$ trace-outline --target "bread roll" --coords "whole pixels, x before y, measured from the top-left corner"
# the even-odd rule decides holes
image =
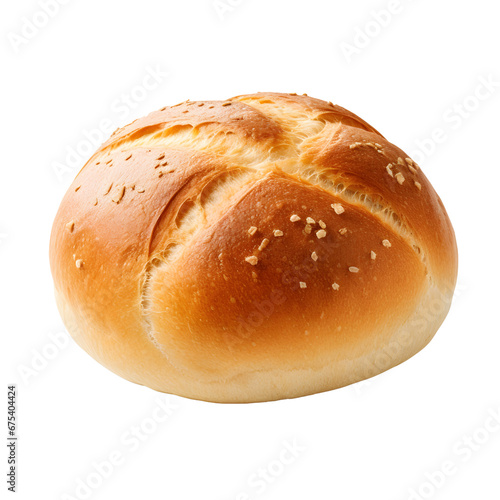
[[[263,93],[235,97],[225,101],[189,101],[157,111],[116,131],[79,172],[62,201],[52,229],[50,255],[57,303],[66,327],[77,343],[100,363],[126,379],[160,391],[211,402],[253,402],[292,398],[342,387],[383,372],[414,355],[430,341],[449,310],[457,275],[457,250],[453,229],[441,200],[417,164],[363,120],[343,108],[321,100],[295,94]]]

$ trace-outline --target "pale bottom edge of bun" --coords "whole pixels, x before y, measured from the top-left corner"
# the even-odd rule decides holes
[[[391,326],[392,331],[371,332],[376,338],[380,338],[379,348],[368,352],[364,356],[351,359],[337,359],[334,351],[331,356],[331,362],[323,366],[309,369],[285,370],[278,369],[246,372],[225,380],[207,382],[197,379],[188,380],[174,370],[165,358],[154,359],[159,353],[154,348],[150,359],[147,353],[143,354],[149,359],[118,359],[128,355],[108,352],[104,345],[97,341],[99,348],[89,348],[88,330],[81,336],[83,325],[76,321],[70,309],[62,298],[56,294],[57,303],[67,329],[77,343],[101,364],[127,380],[163,393],[173,394],[191,399],[217,403],[243,403],[262,402],[296,398],[341,388],[375,376],[400,364],[416,354],[429,343],[446,317],[452,301],[454,286],[443,289],[431,284],[416,310],[406,320],[402,318],[398,327]],[[77,328],[70,328],[72,324]]]

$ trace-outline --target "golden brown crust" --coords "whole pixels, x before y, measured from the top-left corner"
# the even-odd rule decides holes
[[[401,315],[410,314],[419,303],[425,283],[425,266],[409,245],[372,215],[357,207],[345,204],[345,212],[337,216],[330,204],[344,202],[316,187],[302,184],[285,176],[269,174],[255,184],[250,191],[220,218],[200,232],[179,259],[176,266],[157,269],[149,291],[150,299],[157,311],[149,315],[156,338],[169,354],[170,361],[189,370],[200,371],[210,380],[237,367],[240,372],[255,369],[263,370],[281,358],[281,365],[289,371],[328,363],[332,345],[338,353],[353,353],[360,347],[363,351],[372,341],[369,331],[388,321],[384,310],[388,303]],[[210,357],[200,359],[198,345],[210,345]],[[305,230],[307,216],[316,220],[309,235]],[[326,236],[318,239],[319,221],[324,221]],[[259,259],[256,266],[249,265],[244,258],[254,255]],[[274,237],[274,229],[282,230],[284,236]],[[382,242],[389,238],[392,247],[386,249]],[[294,213],[302,219],[296,222],[289,221]],[[259,229],[249,236],[248,229],[254,225]],[[270,242],[259,251],[265,238]],[[376,252],[376,260],[371,259],[371,251]],[[339,291],[332,288],[333,283],[339,284]],[[347,228],[343,235],[338,231]]]
[[[249,402],[294,397],[339,387],[371,376],[400,363],[417,352],[430,340],[446,315],[456,281],[457,257],[454,233],[442,203],[418,166],[359,117],[337,106],[312,98],[287,94],[261,93],[218,102],[189,102],[155,112],[117,131],[86,164],[65,195],[53,226],[50,255],[58,305],[66,325],[77,342],[101,363],[129,380],[160,390],[199,399],[226,402]],[[381,365],[380,358],[391,345],[389,359]]]

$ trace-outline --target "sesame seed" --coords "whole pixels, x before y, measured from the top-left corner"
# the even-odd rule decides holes
[[[107,165],[111,163],[112,163],[113,159],[110,159],[107,161],[106,162]]]
[[[254,271],[252,271],[252,277],[255,279],[257,279],[257,275],[258,276],[256,272]]]
[[[376,259],[376,253],[373,251],[371,251],[371,259],[374,260]]]
[[[343,235],[347,233],[347,228],[344,227],[344,228],[339,229],[339,233]]]
[[[417,187],[420,191],[422,187],[421,184],[417,181],[415,181],[414,183],[416,187]]]
[[[75,262],[75,264],[77,268],[81,268],[83,265],[83,260],[81,259],[77,259]]]
[[[132,156],[132,154],[128,154],[130,155],[126,158],[125,157],[125,161],[129,160]]]
[[[320,227],[324,229],[326,228],[326,224],[321,220],[319,220],[319,222],[318,222]]]
[[[400,165],[404,166],[405,164],[402,158],[400,157],[398,157],[397,162]]]
[[[279,237],[283,236],[283,231],[282,231],[278,229],[277,229],[273,231],[273,233],[275,237]]]
[[[395,177],[398,183],[401,185],[404,183],[405,179],[403,175],[399,172],[397,173],[396,173]]]
[[[96,206],[98,203],[98,198],[96,198],[94,202],[94,206]]]
[[[328,105],[333,107],[334,106],[332,102],[330,101],[329,100]]]
[[[223,106],[228,106],[232,104],[231,102],[226,102],[221,105]]]
[[[108,187],[104,193],[103,194],[103,195],[107,195],[110,191],[113,185],[113,183],[110,183]]]
[[[340,203],[333,203],[335,204],[331,204],[331,206],[334,210],[336,214],[340,215],[340,214],[344,213],[345,209],[344,208]]]
[[[414,174],[417,174],[417,170],[413,167],[414,166],[408,165],[408,169]]]
[[[301,288],[307,288],[307,284],[304,282],[299,282],[300,289]]]
[[[390,163],[386,166],[386,170],[391,177],[394,177],[393,173],[391,169],[392,165],[392,163]]]
[[[319,260],[318,259],[318,254],[317,256],[316,252],[313,251],[311,255],[311,258],[315,261]]]
[[[413,160],[410,158],[405,158],[405,160],[409,165],[413,165]]]
[[[351,273],[357,273],[359,272],[359,268],[358,268],[354,266],[351,266],[348,268]]]
[[[75,188],[75,192],[77,192],[80,188],[81,186],[80,185]]]
[[[362,145],[362,143],[360,142],[355,142],[349,145],[350,149],[354,149],[357,148],[357,147]]]
[[[292,222],[296,222],[301,220],[301,219],[298,215],[294,214],[290,217],[290,221]]]
[[[160,160],[164,159],[165,155],[166,154],[162,153],[155,159],[159,161]]]
[[[389,240],[385,239],[382,241],[382,245],[387,248],[391,247],[391,244]]]
[[[66,224],[66,228],[71,232],[73,231],[75,225],[74,221],[71,221]]]
[[[307,223],[310,224],[315,224],[315,220],[313,218],[309,217],[307,217],[306,220]]]
[[[270,239],[264,238],[261,243],[259,247],[258,248],[259,251],[262,251],[268,244]]]
[[[306,234],[310,234],[312,230],[312,226],[308,224],[304,227],[304,230]]]
[[[332,289],[335,290],[339,290],[340,287],[339,284],[335,282],[335,283],[332,284]]]
[[[200,107],[204,106],[205,103],[201,102],[202,103],[198,103],[198,107]]]
[[[317,238],[320,239],[325,237],[326,235],[326,231],[323,229],[322,229],[316,232],[316,234]]]
[[[118,186],[116,192],[113,197],[112,200],[114,202],[118,204],[123,197],[125,192],[125,187],[123,184],[122,186]]]
[[[144,193],[145,189],[141,187],[137,187],[136,190],[138,193]]]
[[[256,233],[257,229],[257,227],[253,226],[251,226],[248,230],[248,234],[253,235]]]
[[[244,260],[252,265],[256,265],[258,262],[258,258],[255,256],[249,256],[245,258],[246,259]]]
[[[367,146],[372,148],[376,150],[378,153],[383,154],[383,149],[381,144],[370,142],[366,142],[364,143],[358,143],[361,145]]]

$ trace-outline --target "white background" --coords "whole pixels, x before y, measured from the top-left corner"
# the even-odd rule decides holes
[[[212,0],[68,1],[53,8],[49,19],[35,0],[2,3],[2,30],[0,232],[3,393],[8,382],[18,384],[18,499],[204,499],[208,500],[263,499],[500,499],[500,412],[498,216],[500,83],[498,9],[492,0],[470,2],[417,0],[309,1],[222,0],[217,10]],[[457,294],[448,317],[431,344],[409,361],[369,381],[335,391],[294,400],[248,405],[219,405],[162,395],[120,379],[92,359],[67,337],[55,306],[48,260],[49,231],[60,200],[79,167],[111,130],[151,111],[183,100],[218,99],[258,91],[298,92],[332,101],[360,115],[418,161],[444,202],[456,231],[460,260]],[[109,466],[96,473],[95,465],[111,457],[121,457],[110,472]],[[157,81],[141,89],[146,74],[156,71]],[[172,406],[166,419],[158,402]],[[2,445],[1,464],[6,464],[7,449]],[[143,440],[131,436],[140,426]],[[298,451],[285,453],[286,443]]]

